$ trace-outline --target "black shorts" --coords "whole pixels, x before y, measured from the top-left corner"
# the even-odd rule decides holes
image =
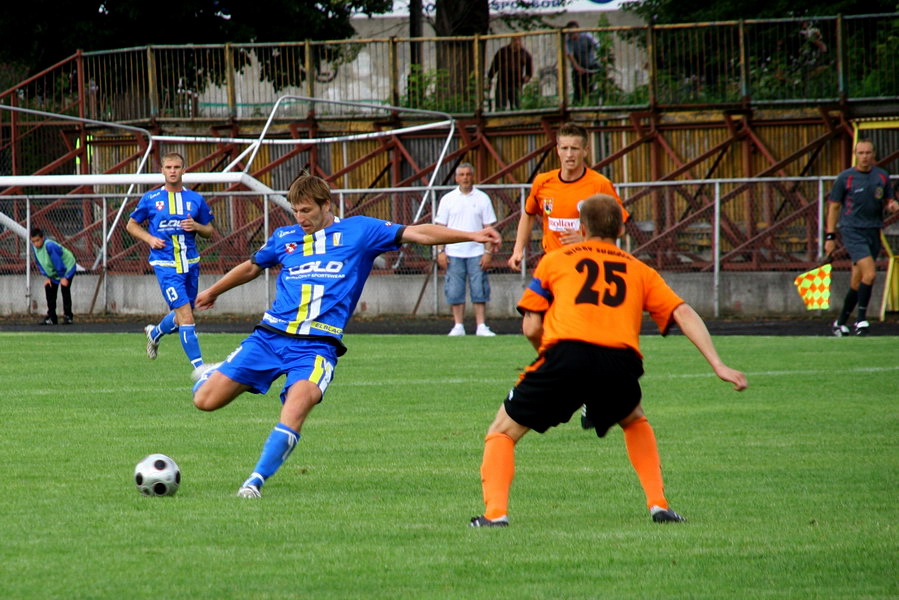
[[[862,259],[870,256],[876,260],[882,248],[880,229],[868,227],[861,228],[851,227],[840,228],[840,233],[841,241],[848,253],[853,264]]]
[[[629,415],[640,402],[642,394],[638,379],[644,374],[642,360],[632,349],[614,349],[577,341],[563,341],[551,347],[525,370],[517,385],[511,390],[504,404],[507,413],[515,422],[541,433],[570,419],[573,413],[586,403],[590,419],[595,423],[597,436],[603,437],[609,428]]]

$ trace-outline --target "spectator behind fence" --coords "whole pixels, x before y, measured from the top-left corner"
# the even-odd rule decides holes
[[[566,45],[566,55],[572,66],[573,98],[573,104],[577,105],[587,103],[593,91],[593,74],[600,70],[596,58],[597,44],[590,34],[585,32],[570,31],[567,36]],[[578,29],[580,24],[576,21],[570,21],[565,25],[565,29]]]
[[[827,55],[828,48],[823,39],[822,32],[810,21],[803,21],[799,32],[800,42],[798,56],[794,59],[798,72],[799,77],[808,84],[822,77],[830,68],[830,61]],[[817,98],[819,93],[827,90],[814,86],[805,93]],[[830,79],[826,76],[825,81]]]
[[[530,53],[523,48],[521,37],[513,37],[509,44],[502,47],[495,54],[487,74],[488,82],[496,75],[495,94],[495,109],[499,110],[508,109],[518,109],[520,105],[520,97],[523,86],[529,82],[533,74],[533,62]]]
[[[451,306],[454,325],[448,336],[465,336],[464,313],[467,281],[476,321],[476,335],[490,337],[495,335],[485,323],[486,304],[490,298],[490,286],[486,270],[490,265],[494,248],[490,245],[472,241],[452,243],[438,249],[438,267],[446,270],[445,287],[446,302]],[[474,167],[469,163],[462,163],[455,169],[455,177],[458,187],[441,197],[434,223],[454,229],[475,232],[492,225],[497,221],[490,198],[483,192],[474,187]]]
[[[201,367],[203,362],[199,341],[196,334],[193,308],[198,289],[200,255],[196,246],[196,236],[211,237],[214,232],[212,212],[201,195],[183,186],[184,158],[178,153],[169,153],[162,157],[162,170],[165,180],[164,186],[143,195],[125,227],[130,234],[150,247],[149,262],[153,267],[165,300],[171,310],[157,325],[149,324],[144,329],[147,339],[146,351],[149,359],[156,359],[160,340],[165,335],[178,331],[182,348],[194,369]],[[148,221],[149,231],[140,224]]]
[[[56,310],[58,289],[62,289],[64,324],[69,325],[73,323],[73,316],[71,292],[71,285],[77,269],[76,259],[71,251],[54,241],[46,238],[42,229],[35,227],[30,230],[30,240],[38,268],[45,278],[44,287],[47,306],[47,317],[38,324],[43,325],[57,325],[58,319]]]

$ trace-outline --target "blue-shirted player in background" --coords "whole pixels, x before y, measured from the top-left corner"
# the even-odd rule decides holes
[[[212,411],[225,406],[244,392],[265,394],[274,380],[285,374],[286,379],[281,396],[282,407],[279,420],[266,441],[253,472],[238,490],[238,497],[258,498],[264,482],[276,472],[293,450],[300,437],[301,427],[313,407],[320,402],[332,379],[337,360],[347,351],[341,340],[345,326],[353,312],[376,257],[384,252],[398,249],[404,241],[430,245],[471,241],[499,246],[502,237],[491,228],[467,232],[430,224],[406,226],[364,216],[339,219],[333,212],[328,183],[317,177],[302,173],[291,185],[288,197],[298,224],[279,228],[251,259],[232,269],[217,282],[197,296],[196,309],[211,309],[220,294],[257,278],[265,269],[281,265],[275,300],[251,335],[218,366],[209,365],[194,387],[194,405],[201,410]]]
[[[214,232],[212,212],[202,195],[183,187],[184,159],[179,153],[168,153],[162,157],[162,170],[165,180],[163,187],[144,194],[130,217],[125,229],[134,237],[150,246],[149,262],[153,267],[165,300],[171,310],[157,325],[147,325],[145,331],[147,338],[147,355],[151,360],[156,358],[159,342],[162,336],[178,331],[184,352],[195,369],[204,365],[195,326],[193,307],[198,290],[200,256],[196,246],[196,234],[208,239]],[[141,225],[148,222],[148,230]]]

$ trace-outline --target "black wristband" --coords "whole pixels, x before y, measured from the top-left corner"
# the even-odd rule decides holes
[[[829,233],[825,233],[825,241],[835,241],[837,237],[837,234],[833,232]]]

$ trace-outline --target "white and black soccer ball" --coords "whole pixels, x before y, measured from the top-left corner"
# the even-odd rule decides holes
[[[180,469],[173,459],[163,454],[152,454],[147,456],[136,465],[134,477],[137,488],[141,494],[149,496],[171,496],[175,494],[180,486],[181,476]]]

